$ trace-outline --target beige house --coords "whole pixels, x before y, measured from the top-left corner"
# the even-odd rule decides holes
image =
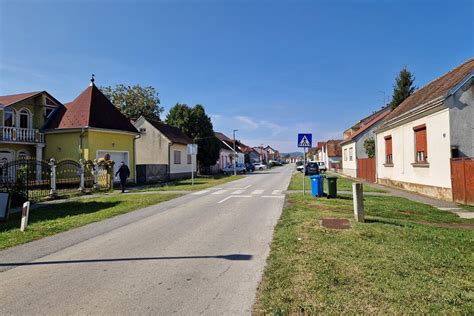
[[[136,141],[136,160],[137,182],[141,183],[153,181],[164,181],[177,179],[190,178],[194,165],[194,173],[197,169],[196,156],[189,155],[187,152],[187,145],[193,143],[192,139],[185,135],[181,130],[177,128],[156,120],[144,118],[143,116],[133,123],[140,133],[140,137]]]
[[[446,200],[452,200],[452,176],[450,163],[452,158],[473,157],[474,153],[473,135],[474,121],[474,58],[464,63],[418,90],[388,115],[376,130],[376,161],[377,179],[379,183],[396,186],[422,194]]]

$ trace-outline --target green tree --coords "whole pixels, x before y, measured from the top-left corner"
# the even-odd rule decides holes
[[[215,137],[212,123],[210,117],[206,114],[203,106],[199,104],[193,107],[189,107],[188,105],[178,103],[171,108],[166,118],[166,123],[179,128],[184,133],[191,138],[198,144],[198,152],[197,159],[200,165],[207,167],[215,164],[219,156],[220,147],[219,140]]]
[[[400,72],[396,78],[396,82],[394,86],[393,97],[392,95],[392,100],[390,104],[391,109],[393,110],[397,107],[407,98],[415,92],[415,87],[413,85],[415,78],[411,72],[405,67],[400,71]]]
[[[364,144],[365,151],[369,158],[374,158],[375,156],[375,142],[374,138],[369,138],[365,140],[363,146]]]
[[[136,119],[143,115],[143,116],[159,120],[160,119],[160,115],[163,111],[163,107],[160,106],[160,100],[158,94],[152,86],[143,87],[139,85],[130,86],[126,86],[122,84],[119,84],[114,87],[108,86],[104,87],[100,87],[100,89],[109,100],[126,116],[130,119]]]

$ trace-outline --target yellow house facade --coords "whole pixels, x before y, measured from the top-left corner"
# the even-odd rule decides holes
[[[121,161],[128,165],[131,173],[130,180],[135,181],[135,140],[139,134],[131,123],[102,93],[92,81],[90,86],[86,89],[73,101],[57,109],[48,120],[44,127],[45,141],[45,151],[44,155],[46,159],[53,158],[57,160],[71,159],[76,161],[80,159],[89,160],[100,159],[107,155],[115,162],[115,172],[119,166]]]
[[[0,117],[1,121],[0,134],[0,164],[27,157],[33,157],[41,161],[44,157],[43,152],[46,145],[44,135],[41,130],[48,117],[50,117],[55,109],[63,105],[45,91],[39,91],[12,95],[0,96]]]

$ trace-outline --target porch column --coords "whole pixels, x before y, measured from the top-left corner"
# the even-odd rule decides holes
[[[45,144],[36,144],[36,160],[38,161],[42,161],[43,159],[43,149],[45,146]],[[42,180],[41,178],[42,170],[41,165],[42,164],[38,163],[36,165],[36,180]]]

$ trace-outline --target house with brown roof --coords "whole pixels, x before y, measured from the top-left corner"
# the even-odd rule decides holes
[[[115,172],[122,161],[129,166],[131,173],[129,180],[135,181],[135,156],[134,145],[135,139],[139,134],[135,127],[130,122],[107,98],[95,85],[92,78],[90,85],[73,101],[57,107],[48,119],[43,128],[46,146],[44,155],[46,159],[54,158],[58,161],[66,159],[92,161],[109,155],[111,160],[115,162]]]
[[[187,150],[187,145],[193,143],[193,140],[185,134],[178,128],[159,121],[142,116],[133,123],[140,133],[140,137],[136,141],[136,145],[135,149],[137,154],[136,164],[137,176],[137,181],[141,183],[155,181],[163,181],[179,179],[191,178],[193,172],[197,171],[196,155],[189,154]]]
[[[423,194],[447,200],[452,200],[452,186],[451,159],[459,157],[474,157],[473,129],[474,125],[474,59],[470,59],[416,91],[387,116],[376,130],[376,159],[377,179],[379,183],[396,186]]]
[[[317,142],[317,148],[320,147],[320,152],[318,152],[318,161],[324,162],[328,170],[330,169],[335,170],[341,170],[341,164],[342,154],[340,144],[341,140],[329,140],[325,142]]]
[[[0,166],[10,161],[28,157],[34,157],[38,160],[43,160],[43,152],[46,145],[44,135],[41,129],[47,119],[55,109],[63,105],[46,91],[40,91],[10,95],[0,96],[0,116],[1,120],[0,133]],[[3,171],[1,171],[0,176],[6,176]]]
[[[243,164],[245,161],[245,154],[241,150],[238,145],[238,141],[235,142],[235,152],[234,154],[234,141],[221,132],[215,132],[215,136],[220,142],[220,147],[221,145],[220,151],[219,158],[216,163],[216,166],[212,169],[217,170],[221,170],[227,166],[233,164],[235,159],[234,160],[235,153],[237,156],[236,158],[237,162]]]
[[[352,132],[350,133],[345,133],[345,139],[340,143],[342,154],[342,173],[349,176],[354,177],[358,177],[358,166],[357,159],[365,159],[369,158],[366,152],[364,145],[365,140],[372,138],[375,140],[375,135],[374,130],[390,112],[390,107],[386,106],[380,110],[375,112],[359,121],[351,128]]]

